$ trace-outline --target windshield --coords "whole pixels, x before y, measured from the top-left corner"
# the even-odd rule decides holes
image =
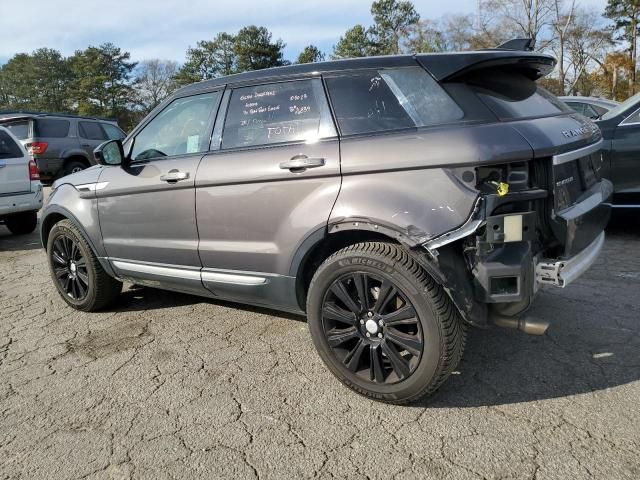
[[[615,117],[629,108],[640,100],[640,92],[639,92],[626,100],[614,108],[601,117],[602,120],[606,120]]]

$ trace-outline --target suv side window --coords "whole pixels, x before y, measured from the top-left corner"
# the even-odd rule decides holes
[[[21,150],[16,143],[7,132],[0,130],[0,159],[14,158],[18,158],[24,156]]]
[[[53,138],[64,138],[68,136],[70,126],[70,122],[66,120],[44,119],[39,118],[35,120],[35,128],[34,136],[38,137]]]
[[[81,121],[79,124],[79,135],[83,138],[91,140],[106,140],[107,138],[106,134],[102,129],[99,123],[95,122]]]
[[[232,92],[225,122],[222,140],[222,149],[291,142],[308,141],[335,136],[335,130],[320,79],[310,79],[238,88]]]
[[[105,132],[106,136],[109,140],[121,140],[126,136],[122,130],[114,125],[102,123],[101,125]]]
[[[342,134],[346,135],[393,130],[426,126],[450,122],[461,119],[464,114],[460,108],[425,70],[417,66],[400,68],[384,69],[346,74],[327,78],[326,80],[333,108]]]
[[[221,97],[221,91],[209,93],[176,99],[172,102],[146,125],[137,135],[134,140],[131,156],[132,160],[142,160],[205,152],[209,149],[211,125]]]

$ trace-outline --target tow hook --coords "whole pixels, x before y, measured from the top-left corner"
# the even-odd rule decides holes
[[[533,318],[529,316],[519,317],[513,317],[498,315],[494,315],[492,318],[492,322],[497,326],[505,328],[517,329],[527,334],[540,336],[544,335],[550,324],[550,322]]]

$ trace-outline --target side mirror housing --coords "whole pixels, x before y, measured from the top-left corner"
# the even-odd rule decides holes
[[[94,151],[94,157],[97,163],[101,165],[109,165],[114,166],[123,165],[125,158],[123,146],[121,140],[109,140],[98,146]]]

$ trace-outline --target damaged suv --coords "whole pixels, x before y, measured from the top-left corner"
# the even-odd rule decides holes
[[[115,302],[125,279],[143,285],[306,314],[313,342],[326,365],[345,385],[369,397],[394,403],[410,402],[432,393],[449,375],[462,357],[468,325],[484,327],[494,322],[519,326],[526,331],[544,328],[522,316],[541,286],[565,287],[593,263],[603,246],[611,184],[601,177],[601,132],[590,120],[574,112],[535,83],[554,68],[554,58],[529,51],[498,49],[464,53],[377,57],[290,66],[238,74],[183,87],[161,104],[123,141],[108,141],[94,151],[99,165],[56,181],[42,216],[41,233],[54,283],[64,300],[77,310],[94,311]]]

